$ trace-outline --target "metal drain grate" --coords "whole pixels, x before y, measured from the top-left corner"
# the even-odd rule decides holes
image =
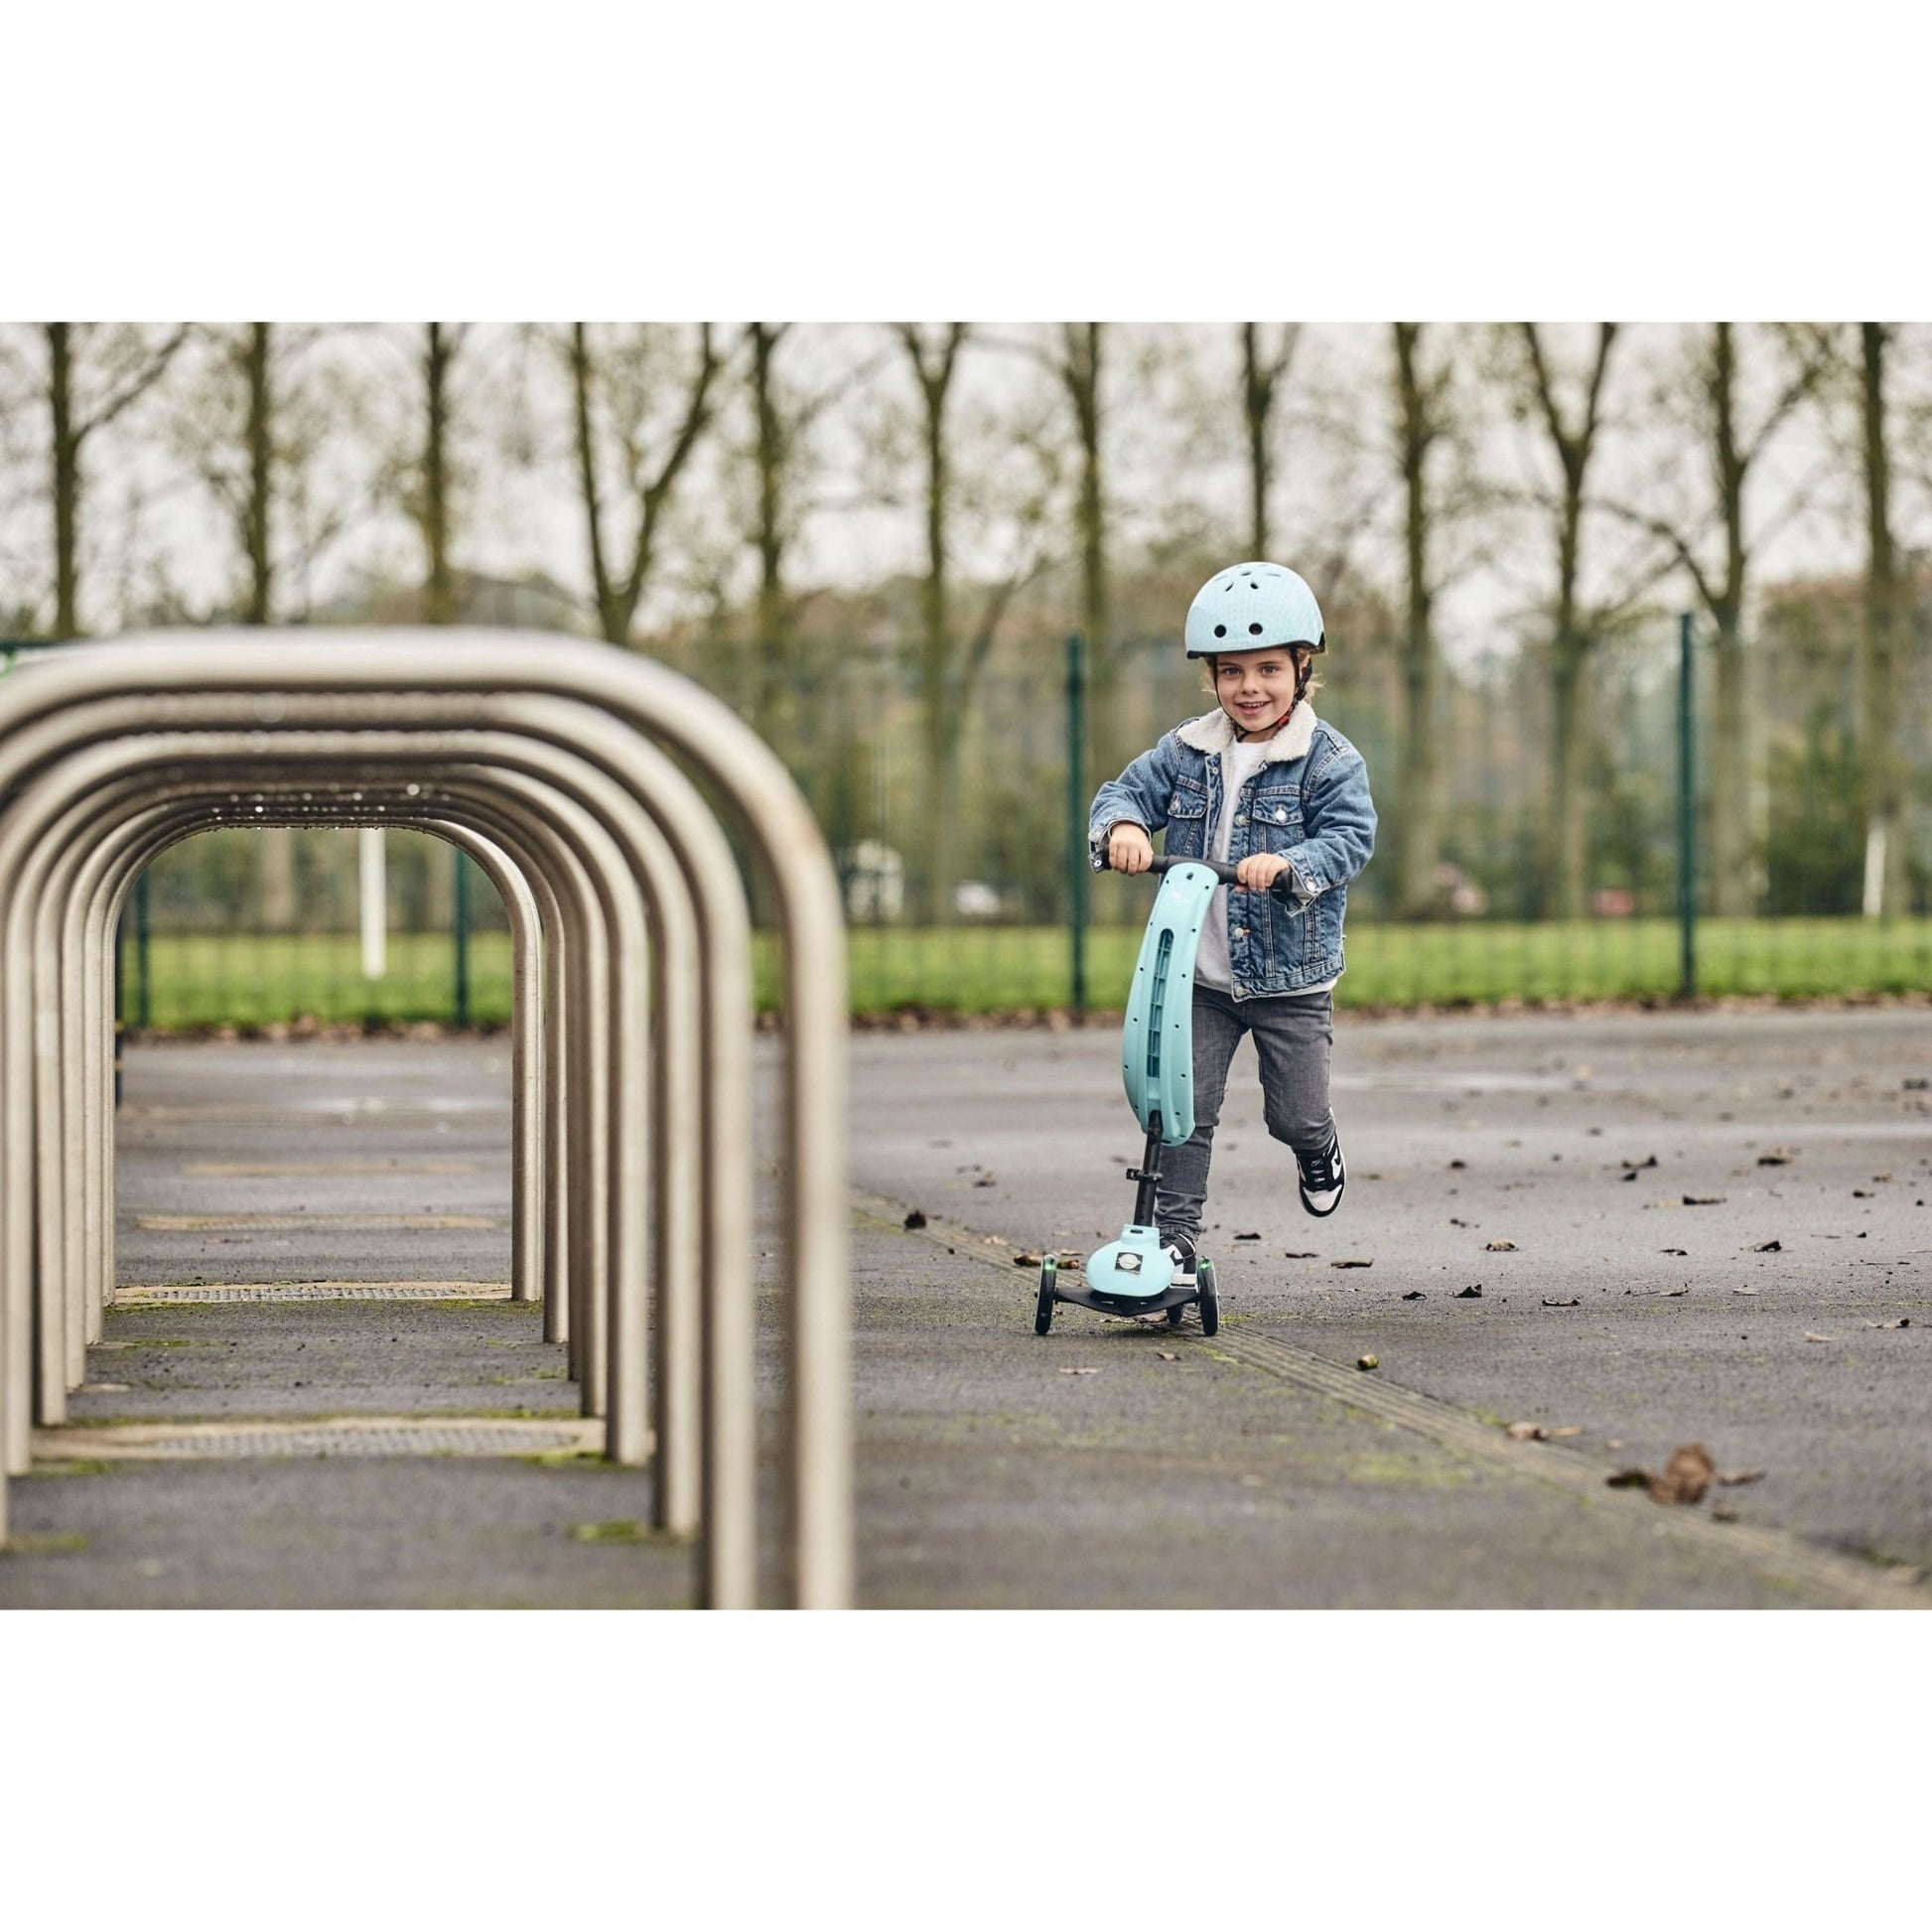
[[[322,1282],[318,1283],[124,1287],[115,1291],[111,1307],[123,1309],[206,1303],[266,1303],[316,1301],[425,1302],[448,1301],[509,1301],[511,1288],[501,1283],[434,1282],[365,1283]]]
[[[139,1425],[110,1428],[66,1427],[34,1432],[34,1456],[46,1460],[107,1460],[296,1458],[430,1455],[504,1456],[563,1451],[599,1453],[605,1445],[605,1425],[599,1420],[564,1417],[542,1419],[358,1417],[301,1421],[188,1425]]]

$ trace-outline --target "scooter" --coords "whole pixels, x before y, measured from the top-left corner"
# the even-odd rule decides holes
[[[1147,1136],[1142,1165],[1125,1175],[1138,1184],[1133,1217],[1119,1238],[1086,1257],[1081,1284],[1062,1283],[1057,1257],[1047,1250],[1042,1261],[1035,1322],[1037,1335],[1049,1333],[1056,1304],[1064,1302],[1108,1314],[1139,1317],[1165,1312],[1171,1327],[1179,1327],[1185,1307],[1197,1306],[1202,1332],[1210,1337],[1218,1331],[1219,1311],[1213,1262],[1198,1254],[1194,1288],[1174,1284],[1174,1265],[1164,1251],[1156,1221],[1161,1149],[1183,1144],[1194,1133],[1191,1038],[1193,970],[1203,921],[1218,886],[1238,883],[1235,866],[1217,861],[1157,856],[1150,870],[1164,876],[1141,947],[1123,1029],[1122,1063],[1127,1098]]]

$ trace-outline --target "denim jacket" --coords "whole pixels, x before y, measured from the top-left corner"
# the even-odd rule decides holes
[[[1263,762],[1235,799],[1228,858],[1234,864],[1255,853],[1278,853],[1288,861],[1294,880],[1294,899],[1230,887],[1226,895],[1233,998],[1277,996],[1323,984],[1342,973],[1346,886],[1372,856],[1376,821],[1364,759],[1351,744],[1304,703],[1268,746]],[[1169,856],[1203,858],[1222,807],[1222,752],[1234,739],[1233,723],[1218,708],[1172,731],[1097,792],[1090,812],[1089,839],[1096,856],[1104,852],[1110,827],[1126,820],[1153,834],[1165,828]]]

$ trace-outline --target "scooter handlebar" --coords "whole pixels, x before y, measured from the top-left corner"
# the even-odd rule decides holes
[[[1225,862],[1206,858],[1189,859],[1175,855],[1163,854],[1153,857],[1150,869],[1153,874],[1162,874],[1179,866],[1189,864],[1203,867],[1225,885],[1238,886],[1237,868]],[[1293,874],[1285,870],[1268,890],[1278,897],[1289,898],[1293,897]],[[1093,856],[1093,869],[1097,871],[1111,870],[1104,849]]]

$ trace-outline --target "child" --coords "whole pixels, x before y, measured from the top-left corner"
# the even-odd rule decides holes
[[[1343,969],[1342,931],[1346,887],[1371,856],[1376,820],[1363,759],[1309,703],[1313,655],[1327,649],[1318,604],[1304,578],[1278,565],[1254,561],[1218,573],[1196,595],[1185,621],[1185,655],[1204,660],[1218,707],[1169,733],[1096,794],[1090,815],[1089,842],[1115,871],[1147,871],[1154,857],[1150,834],[1165,829],[1169,856],[1218,859],[1236,865],[1239,884],[1214,893],[1196,959],[1192,1014],[1195,1132],[1185,1144],[1164,1152],[1158,1224],[1181,1286],[1192,1286],[1211,1148],[1232,1055],[1244,1033],[1255,1034],[1268,1131],[1296,1153],[1304,1209],[1319,1217],[1334,1212],[1345,1186],[1345,1167],[1328,1098],[1333,989]],[[1269,890],[1286,877],[1286,895]]]

